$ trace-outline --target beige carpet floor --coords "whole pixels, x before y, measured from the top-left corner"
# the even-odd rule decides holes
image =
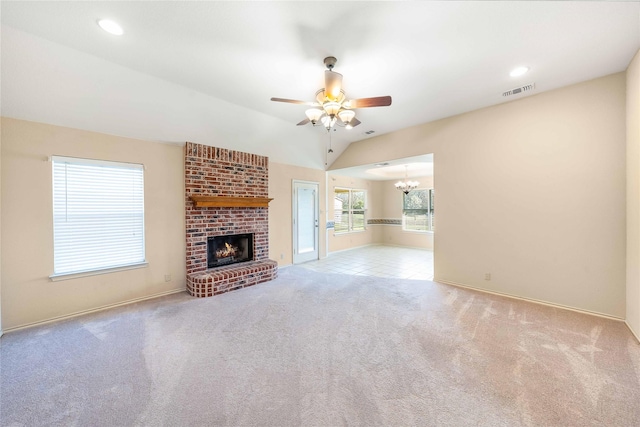
[[[282,268],[278,280],[204,300],[178,294],[48,325],[6,334],[0,341],[0,426],[344,426],[640,426],[640,347],[623,323],[420,280],[410,280],[320,273],[297,267]]]

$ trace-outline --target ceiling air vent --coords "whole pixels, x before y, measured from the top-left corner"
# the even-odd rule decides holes
[[[366,131],[365,134],[368,135],[375,133],[375,131],[373,130],[368,130],[370,131]]]
[[[501,95],[504,97],[520,94],[526,92],[532,91],[535,87],[535,83],[531,83],[505,92]]]

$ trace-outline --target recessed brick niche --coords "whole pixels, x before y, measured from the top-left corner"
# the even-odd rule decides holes
[[[186,258],[187,290],[192,296],[206,297],[272,280],[277,276],[277,262],[269,259],[268,226],[268,207],[195,207],[190,196],[214,196],[264,198],[268,196],[268,157],[192,143],[187,143],[185,149],[185,199],[186,221]],[[253,261],[207,269],[207,237],[245,233],[253,233]]]

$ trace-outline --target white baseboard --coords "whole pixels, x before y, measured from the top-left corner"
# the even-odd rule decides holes
[[[350,251],[356,249],[368,247],[373,246],[379,246],[383,244],[377,243],[371,243],[369,244],[362,245],[334,251],[329,251],[327,255],[328,256],[336,254],[343,252]]]
[[[640,335],[634,331],[634,330],[628,322],[626,319],[625,322],[624,322],[632,334],[635,338],[637,341],[639,345],[640,343]]]
[[[431,249],[424,247],[417,246],[403,245],[387,243],[378,243],[373,245],[378,245],[392,247],[404,248],[411,249],[422,250],[426,251],[433,252],[433,249]]]
[[[186,288],[182,288],[163,292],[147,296],[124,301],[95,308],[76,312],[67,315],[59,316],[52,318],[22,325],[6,329],[4,332],[11,332],[43,325],[73,318],[88,314],[106,310],[139,302],[177,293],[186,292]]]
[[[546,301],[523,297],[505,293],[493,291],[445,280],[434,278],[433,281],[439,283],[446,284],[454,286],[473,290],[481,292],[505,297],[529,302],[547,306],[576,312],[604,318],[612,320],[625,322],[625,319],[615,316],[593,311],[591,311]]]
[[[340,250],[328,252],[328,255],[332,255],[353,250],[358,249],[374,246],[385,246],[412,249],[422,250],[429,251],[433,252],[433,249],[422,247],[403,245],[394,244],[382,242],[375,242],[377,243],[372,243]]]

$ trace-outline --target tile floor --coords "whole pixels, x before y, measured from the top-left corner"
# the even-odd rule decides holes
[[[433,280],[433,251],[429,250],[378,245],[364,247],[332,253],[327,258],[298,265],[319,272],[325,272],[395,278],[426,280]]]

